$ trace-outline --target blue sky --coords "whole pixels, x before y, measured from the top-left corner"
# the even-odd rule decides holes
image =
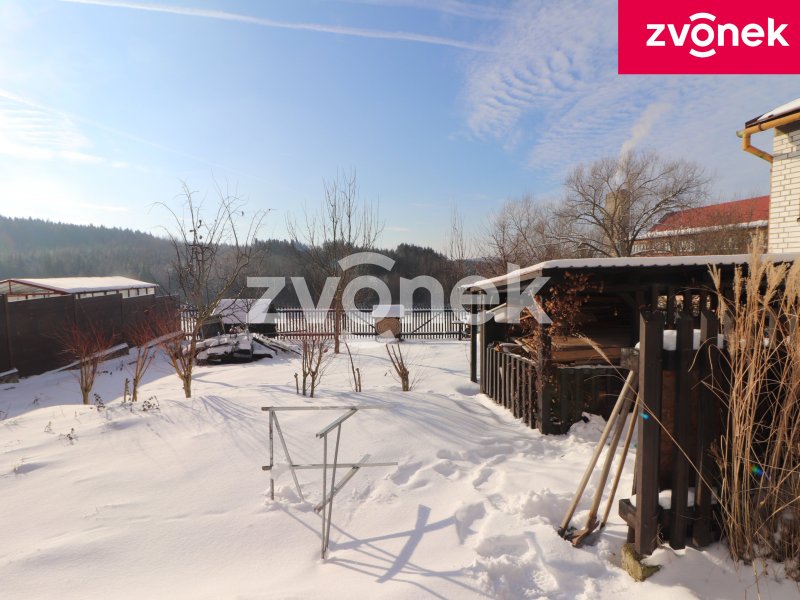
[[[701,162],[715,178],[715,195],[725,200],[768,191],[768,164],[742,152],[735,132],[746,120],[800,95],[800,79],[794,76],[698,77],[616,75],[616,1],[540,0],[469,2],[462,0],[222,0],[118,1],[3,0],[0,4],[0,214],[136,228],[157,233],[166,216],[152,204],[175,201],[183,182],[213,199],[215,181],[247,199],[250,210],[271,208],[265,235],[285,237],[285,220],[320,202],[323,178],[333,178],[339,169],[356,169],[363,199],[378,202],[386,227],[382,241],[387,247],[405,241],[442,248],[452,206],[458,205],[469,228],[477,231],[504,199],[529,193],[542,200],[557,200],[565,173],[576,164],[638,147]],[[768,147],[769,137],[755,141]]]

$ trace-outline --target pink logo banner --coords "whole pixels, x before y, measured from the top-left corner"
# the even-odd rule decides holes
[[[650,2],[646,0],[619,0],[618,31],[618,73],[623,74],[800,74],[800,2],[745,2],[741,0],[675,0],[668,2]]]

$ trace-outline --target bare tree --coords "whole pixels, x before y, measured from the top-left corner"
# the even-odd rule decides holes
[[[77,362],[77,376],[82,397],[83,404],[89,405],[89,395],[93,388],[100,366],[105,359],[104,351],[108,350],[113,344],[113,333],[102,325],[89,322],[83,325],[75,323],[66,326],[59,334],[59,341],[64,351]]]
[[[557,215],[575,225],[567,236],[556,236],[557,240],[572,244],[602,256],[630,256],[634,254],[634,246],[641,235],[668,213],[698,205],[706,197],[709,180],[699,165],[681,160],[671,161],[652,153],[633,153],[617,158],[605,158],[588,165],[580,165],[569,174],[564,183],[565,196]]]
[[[577,249],[570,242],[571,227],[569,221],[561,217],[551,204],[537,203],[530,194],[520,198],[508,200],[494,213],[490,216],[482,236],[482,245],[484,249],[485,270],[492,275],[505,274],[508,264],[527,266],[546,260],[576,256]]]
[[[188,363],[182,358],[173,364],[178,375],[182,380],[186,397],[191,398],[191,381],[197,341],[207,320],[211,317],[220,300],[230,294],[234,286],[254,259],[260,246],[256,244],[256,236],[266,214],[261,210],[246,220],[242,202],[237,196],[217,187],[218,199],[212,209],[206,211],[203,202],[196,199],[196,193],[183,183],[181,211],[175,211],[164,203],[157,203],[167,210],[173,221],[172,229],[166,228],[173,250],[172,266],[179,288],[184,300],[194,312],[194,321],[188,335],[184,354],[188,357]]]
[[[302,226],[290,218],[286,223],[291,239],[303,253],[310,266],[319,275],[322,282],[329,277],[339,278],[333,293],[334,323],[334,353],[339,354],[343,316],[343,294],[347,285],[359,273],[357,268],[343,269],[339,261],[355,252],[372,250],[382,230],[376,207],[369,203],[361,203],[356,173],[353,169],[350,173],[339,172],[334,180],[323,180],[324,198],[318,214],[306,212]]]
[[[470,240],[465,231],[462,215],[457,206],[453,204],[451,211],[450,227],[446,242],[447,273],[449,281],[445,282],[445,289],[451,289],[455,283],[470,274],[469,263],[473,256]]]

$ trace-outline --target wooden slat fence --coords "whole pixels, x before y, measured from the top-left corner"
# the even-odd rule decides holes
[[[515,417],[522,419],[531,428],[536,427],[538,411],[536,385],[536,364],[533,360],[517,355],[499,351],[491,347],[485,349],[486,354],[480,379],[481,392],[489,396],[498,404],[510,410]]]
[[[556,365],[554,369],[555,384],[550,386],[550,406],[542,406],[537,395],[537,362],[527,357],[500,351],[493,347],[487,347],[480,380],[482,392],[490,397],[498,404],[510,410],[516,418],[522,419],[529,427],[543,429],[541,425],[546,424],[544,433],[566,433],[572,424],[581,419],[583,412],[606,415],[608,405],[613,402],[621,389],[625,371],[618,367],[601,365],[583,366]]]
[[[694,349],[694,328],[691,315],[681,315],[675,321],[677,343],[675,351],[663,349],[665,314],[661,311],[642,313],[640,324],[640,375],[639,392],[640,410],[636,413],[638,433],[635,474],[635,502],[630,499],[619,500],[620,515],[629,525],[629,540],[642,555],[652,553],[660,536],[676,549],[684,548],[689,541],[696,547],[706,546],[720,536],[713,510],[713,490],[719,483],[719,471],[711,451],[721,434],[724,418],[720,387],[725,381],[723,351],[717,347],[718,320],[714,312],[704,309],[701,316],[699,349]],[[671,489],[670,508],[662,508],[659,503],[659,493]]]

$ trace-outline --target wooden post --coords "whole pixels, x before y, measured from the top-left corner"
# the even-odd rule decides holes
[[[470,308],[470,350],[470,378],[472,382],[477,383],[478,379],[477,378],[477,325],[474,323],[477,321],[476,316],[477,315],[475,307],[471,305]],[[463,324],[459,324],[459,340],[462,340],[462,332]]]
[[[693,320],[690,314],[682,313],[677,322],[677,362],[676,383],[674,387],[674,420],[673,471],[671,505],[670,546],[675,549],[685,548],[688,522],[688,499],[689,465],[686,455],[692,453],[689,447],[690,395],[690,370],[694,356],[693,343]]]
[[[537,420],[540,432],[544,434],[562,433],[554,425],[552,421],[552,409],[553,382],[552,345],[549,333],[549,325],[539,324],[539,347],[537,365]]]
[[[719,418],[717,403],[714,390],[708,386],[719,384],[718,378],[715,378],[715,365],[717,358],[717,337],[719,330],[719,323],[716,315],[704,308],[701,312],[700,354],[700,373],[701,381],[698,402],[695,407],[697,416],[697,452],[695,460],[699,474],[695,489],[695,521],[693,527],[693,544],[697,547],[705,547],[713,541],[711,527],[713,494],[708,485],[712,477],[714,460],[710,450],[717,433],[715,425]]]
[[[635,550],[641,554],[648,555],[655,549],[658,535],[659,497],[659,467],[661,418],[662,369],[664,314],[657,311],[640,314],[640,385],[639,390],[641,411],[639,415],[636,469],[637,489],[635,527]]]
[[[668,326],[675,326],[676,302],[676,288],[673,286],[669,286],[667,292],[667,300],[666,309],[667,313],[666,318],[666,322]]]
[[[6,343],[8,358],[8,369],[14,368],[14,357],[12,339],[10,328],[11,323],[9,315],[9,303],[7,295],[3,294],[2,296],[3,300],[3,305],[4,329],[6,337]]]

